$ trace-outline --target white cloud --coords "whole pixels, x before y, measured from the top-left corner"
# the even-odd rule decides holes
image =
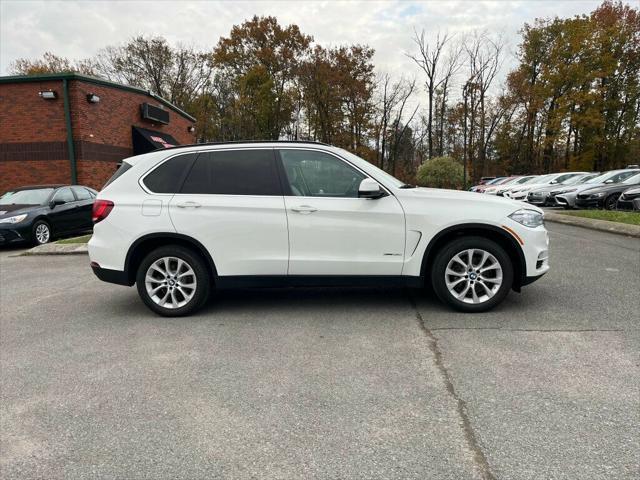
[[[593,11],[600,2],[595,0],[573,1],[436,1],[420,2],[398,1],[347,2],[329,1],[247,1],[225,2],[203,1],[110,1],[91,2],[69,1],[31,1],[1,0],[0,5],[0,73],[7,74],[11,62],[20,57],[36,58],[47,51],[77,59],[92,56],[103,46],[123,42],[137,34],[162,35],[172,43],[180,42],[207,49],[213,47],[221,36],[227,35],[232,26],[254,15],[275,15],[282,24],[297,23],[303,32],[311,35],[322,45],[357,43],[367,44],[376,49],[375,62],[378,70],[400,75],[419,76],[419,72],[404,53],[413,49],[413,29],[426,31],[428,37],[440,30],[460,34],[476,29],[503,34],[509,45],[509,51],[514,52],[518,43],[518,32],[526,22],[533,22],[536,17],[569,16]]]

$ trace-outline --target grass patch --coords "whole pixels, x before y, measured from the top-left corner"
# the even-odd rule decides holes
[[[59,240],[54,243],[58,244],[80,244],[87,243],[91,237],[91,233],[90,234],[81,236],[63,239]]]
[[[567,212],[557,212],[564,215],[568,215],[586,218],[601,220],[634,225],[640,225],[640,212],[627,212],[619,211],[597,210],[581,210],[583,211]]]

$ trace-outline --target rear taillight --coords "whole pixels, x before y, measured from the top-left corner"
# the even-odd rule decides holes
[[[114,205],[113,201],[105,200],[98,199],[93,202],[92,219],[94,224],[99,222],[105,219],[113,209]]]

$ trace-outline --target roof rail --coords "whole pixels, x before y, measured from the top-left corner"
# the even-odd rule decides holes
[[[222,145],[247,144],[267,143],[276,144],[310,144],[328,146],[332,146],[329,144],[317,141],[305,140],[236,140],[234,141],[206,142],[201,143],[178,145],[166,148],[159,147],[157,150],[166,150],[189,147]]]

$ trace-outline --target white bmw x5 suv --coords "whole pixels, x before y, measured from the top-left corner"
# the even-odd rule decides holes
[[[362,159],[342,149],[313,142],[264,142],[250,143],[203,144],[171,148],[127,159],[99,194],[94,205],[94,232],[89,244],[91,268],[102,281],[131,286],[136,284],[140,297],[150,309],[164,316],[187,315],[204,305],[212,288],[275,286],[332,286],[369,285],[422,287],[429,282],[440,300],[459,310],[469,312],[485,311],[502,301],[511,289],[517,290],[548,272],[548,237],[541,209],[503,198],[458,191],[418,188],[407,185]]]

